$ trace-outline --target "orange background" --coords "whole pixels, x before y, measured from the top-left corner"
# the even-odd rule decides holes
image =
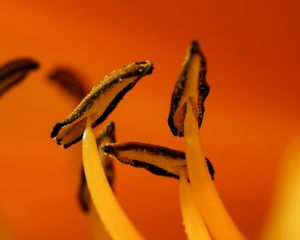
[[[25,81],[4,95],[0,97],[1,120],[0,185],[0,213],[18,239],[91,239],[88,217],[80,211],[76,197],[78,185],[81,156],[80,144],[66,151],[57,146],[50,136],[53,125],[64,118],[75,106],[76,102],[46,79],[47,73],[54,67],[61,64],[74,67],[86,77],[86,85],[90,87],[103,76],[113,70],[133,61],[148,59],[154,62],[155,70],[152,76],[143,79],[124,99],[109,118],[117,123],[117,141],[142,141],[180,149],[184,148],[183,140],[172,136],[167,125],[170,98],[189,40],[199,39],[208,61],[208,80],[212,90],[206,102],[206,112],[201,132],[205,154],[213,161],[216,171],[216,185],[225,204],[238,225],[249,239],[255,239],[262,227],[270,203],[279,161],[290,141],[300,132],[299,31],[299,1],[183,1],[161,2],[161,0],[101,3],[105,1],[42,1],[32,0],[22,1],[0,0],[0,62],[2,63],[20,56],[28,56],[38,60],[43,65],[39,71],[31,74]],[[130,168],[117,163],[116,190],[122,206],[147,239],[185,239],[179,206],[177,181],[154,176],[142,170]]]

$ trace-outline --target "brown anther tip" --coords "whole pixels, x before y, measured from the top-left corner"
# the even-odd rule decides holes
[[[115,154],[116,152],[113,147],[109,145],[106,145],[102,147],[101,146],[100,150],[107,154]]]
[[[194,54],[199,54],[201,52],[200,49],[199,42],[195,40],[193,40],[192,42],[191,40],[190,47],[190,52]]]
[[[208,166],[208,170],[213,181],[215,178],[215,172],[212,162],[206,157],[205,157],[207,168]]]
[[[51,138],[55,138],[57,135],[59,131],[63,125],[62,123],[58,122],[58,124],[57,122],[53,128],[52,132],[51,133]]]
[[[154,67],[152,63],[151,62],[151,66],[147,69],[146,74],[152,74],[152,73],[154,69]]]
[[[106,126],[102,132],[100,133],[96,139],[96,142],[99,147],[103,141],[103,139],[108,138],[109,138],[109,142],[116,142],[115,133],[115,123],[112,121],[110,121]]]

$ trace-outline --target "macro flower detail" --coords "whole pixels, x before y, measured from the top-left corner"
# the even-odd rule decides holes
[[[172,96],[170,113],[168,121],[172,135],[184,137],[186,147],[184,152],[157,145],[135,142],[116,143],[115,130],[115,124],[111,121],[104,127],[96,139],[92,128],[104,121],[108,115],[140,78],[151,73],[154,67],[151,62],[137,62],[115,71],[95,86],[90,93],[86,92],[82,79],[70,70],[64,68],[56,69],[49,78],[77,99],[84,98],[79,105],[67,119],[55,125],[52,134],[56,131],[64,136],[62,140],[65,148],[70,146],[82,138],[82,150],[83,166],[79,194],[79,200],[84,211],[89,213],[91,220],[91,224],[95,239],[124,239],[143,240],[144,238],[131,222],[120,206],[113,190],[114,174],[113,160],[138,168],[143,168],[155,175],[179,179],[179,197],[182,216],[187,238],[191,240],[206,239],[233,239],[241,240],[245,239],[227,212],[215,188],[213,181],[215,172],[212,163],[204,156],[200,141],[199,129],[203,120],[204,110],[204,102],[209,92],[209,88],[205,78],[206,74],[206,62],[198,43],[194,40],[189,46],[187,54],[179,79],[176,83]],[[286,159],[280,179],[281,184],[274,203],[272,211],[260,239],[299,239],[298,217],[299,213],[298,201],[300,196],[297,190],[299,186],[299,140]],[[20,59],[4,65],[0,70],[1,89],[2,93],[27,76],[28,72],[39,67],[36,62],[26,59]],[[7,239],[13,238],[5,223],[0,222],[0,238]],[[132,66],[147,65],[141,68],[127,70]],[[57,130],[57,126],[65,122],[64,126]],[[119,75],[123,76],[116,81],[114,77]],[[63,134],[59,131],[63,129]]]
[[[14,60],[7,63],[0,67],[0,95],[1,95],[6,91],[25,78],[28,74],[30,72],[37,69],[39,65],[36,61],[26,58],[19,58],[21,59]]]
[[[143,240],[228,240],[242,239],[257,240],[300,240],[300,113],[299,28],[299,3],[295,1],[181,1],[118,1],[44,1],[2,0],[1,5],[0,87],[1,131],[0,172],[0,240]],[[127,64],[151,59],[156,71],[140,79],[103,122],[94,127],[97,117],[93,118],[89,113],[82,120],[82,131],[70,123],[59,129],[60,134],[70,126],[70,135],[56,137],[62,141],[60,145],[50,135],[55,124],[64,121],[90,92],[105,76]],[[130,143],[143,144],[166,148],[184,153],[183,166],[173,167],[180,160],[165,159],[159,154],[131,149],[129,156],[124,149],[108,154],[104,149]],[[115,140],[102,144],[97,140],[111,120],[115,125]],[[20,68],[12,63],[29,59],[29,65]],[[82,132],[81,140],[67,147],[74,140],[80,137]],[[202,82],[202,93],[198,88]],[[10,72],[11,65],[16,71]]]
[[[157,175],[180,178],[180,200],[183,219],[188,237],[195,239],[210,239],[210,235],[214,238],[218,239],[230,237],[238,240],[243,238],[241,234],[226,211],[213,184],[214,170],[210,161],[203,155],[199,138],[199,132],[204,112],[204,101],[208,94],[209,88],[206,82],[206,62],[197,41],[193,41],[190,45],[183,68],[172,95],[169,125],[173,135],[184,136],[186,147],[186,153],[181,152],[163,147],[138,143],[129,143],[110,145],[102,145],[99,140],[100,148],[99,150],[93,133],[92,128],[104,121],[108,114],[112,111],[128,90],[132,88],[140,78],[152,72],[153,67],[151,62],[139,62],[131,64],[113,72],[98,83],[65,120],[56,124],[50,136],[56,138],[57,143],[62,145],[66,148],[80,140],[83,135],[82,150],[84,171],[88,186],[93,202],[93,212],[98,213],[99,219],[98,224],[102,230],[103,236],[108,234],[114,239],[119,239],[121,235],[123,239],[143,239],[142,236],[129,220],[119,205],[106,177],[104,162],[107,157],[104,152],[116,158],[123,163],[138,167],[142,167]],[[82,178],[81,199],[83,207],[88,210],[88,201],[84,197],[84,178]],[[116,213],[111,215],[111,211]]]

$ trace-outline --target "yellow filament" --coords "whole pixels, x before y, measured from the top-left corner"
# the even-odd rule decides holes
[[[203,219],[195,203],[194,199],[192,195],[190,184],[188,182],[186,176],[186,171],[183,167],[180,172],[180,182],[179,191],[181,210],[183,218],[183,223],[185,227],[185,231],[187,235],[189,240],[210,240],[211,238],[205,224]]]
[[[103,223],[99,217],[95,207],[93,203],[91,201],[90,208],[90,222],[92,230],[92,233],[95,240],[112,240],[111,236],[108,233]],[[103,165],[105,157],[103,153],[101,152],[99,152],[100,161]],[[109,142],[109,138],[104,138],[104,140],[102,140],[102,144]]]
[[[92,230],[92,233],[95,240],[112,240],[112,239],[106,230],[104,225],[100,218],[99,217],[97,212],[93,203],[91,203],[90,208],[90,222]]]
[[[186,149],[186,156],[188,173],[191,184],[191,189],[197,206],[198,206],[213,239],[219,240],[224,239],[237,240],[244,239],[241,233],[226,210],[218,194],[214,184],[210,176],[205,163],[205,158],[202,151],[200,140],[200,136],[197,121],[193,113],[190,101],[187,101],[187,110],[184,123],[184,130]]]
[[[91,197],[98,215],[112,239],[117,240],[129,239],[132,240],[137,240],[144,239],[127,217],[123,211],[116,198],[108,182],[102,165],[99,159],[99,154],[93,132],[91,128],[91,124],[90,117],[88,117],[86,126],[83,137],[82,153],[83,157],[83,162],[86,178]]]

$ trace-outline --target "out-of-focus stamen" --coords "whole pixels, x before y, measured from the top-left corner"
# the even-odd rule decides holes
[[[25,78],[30,71],[37,69],[40,66],[37,62],[30,59],[25,58],[23,59],[18,59],[10,62],[0,67],[0,95],[2,94]]]

